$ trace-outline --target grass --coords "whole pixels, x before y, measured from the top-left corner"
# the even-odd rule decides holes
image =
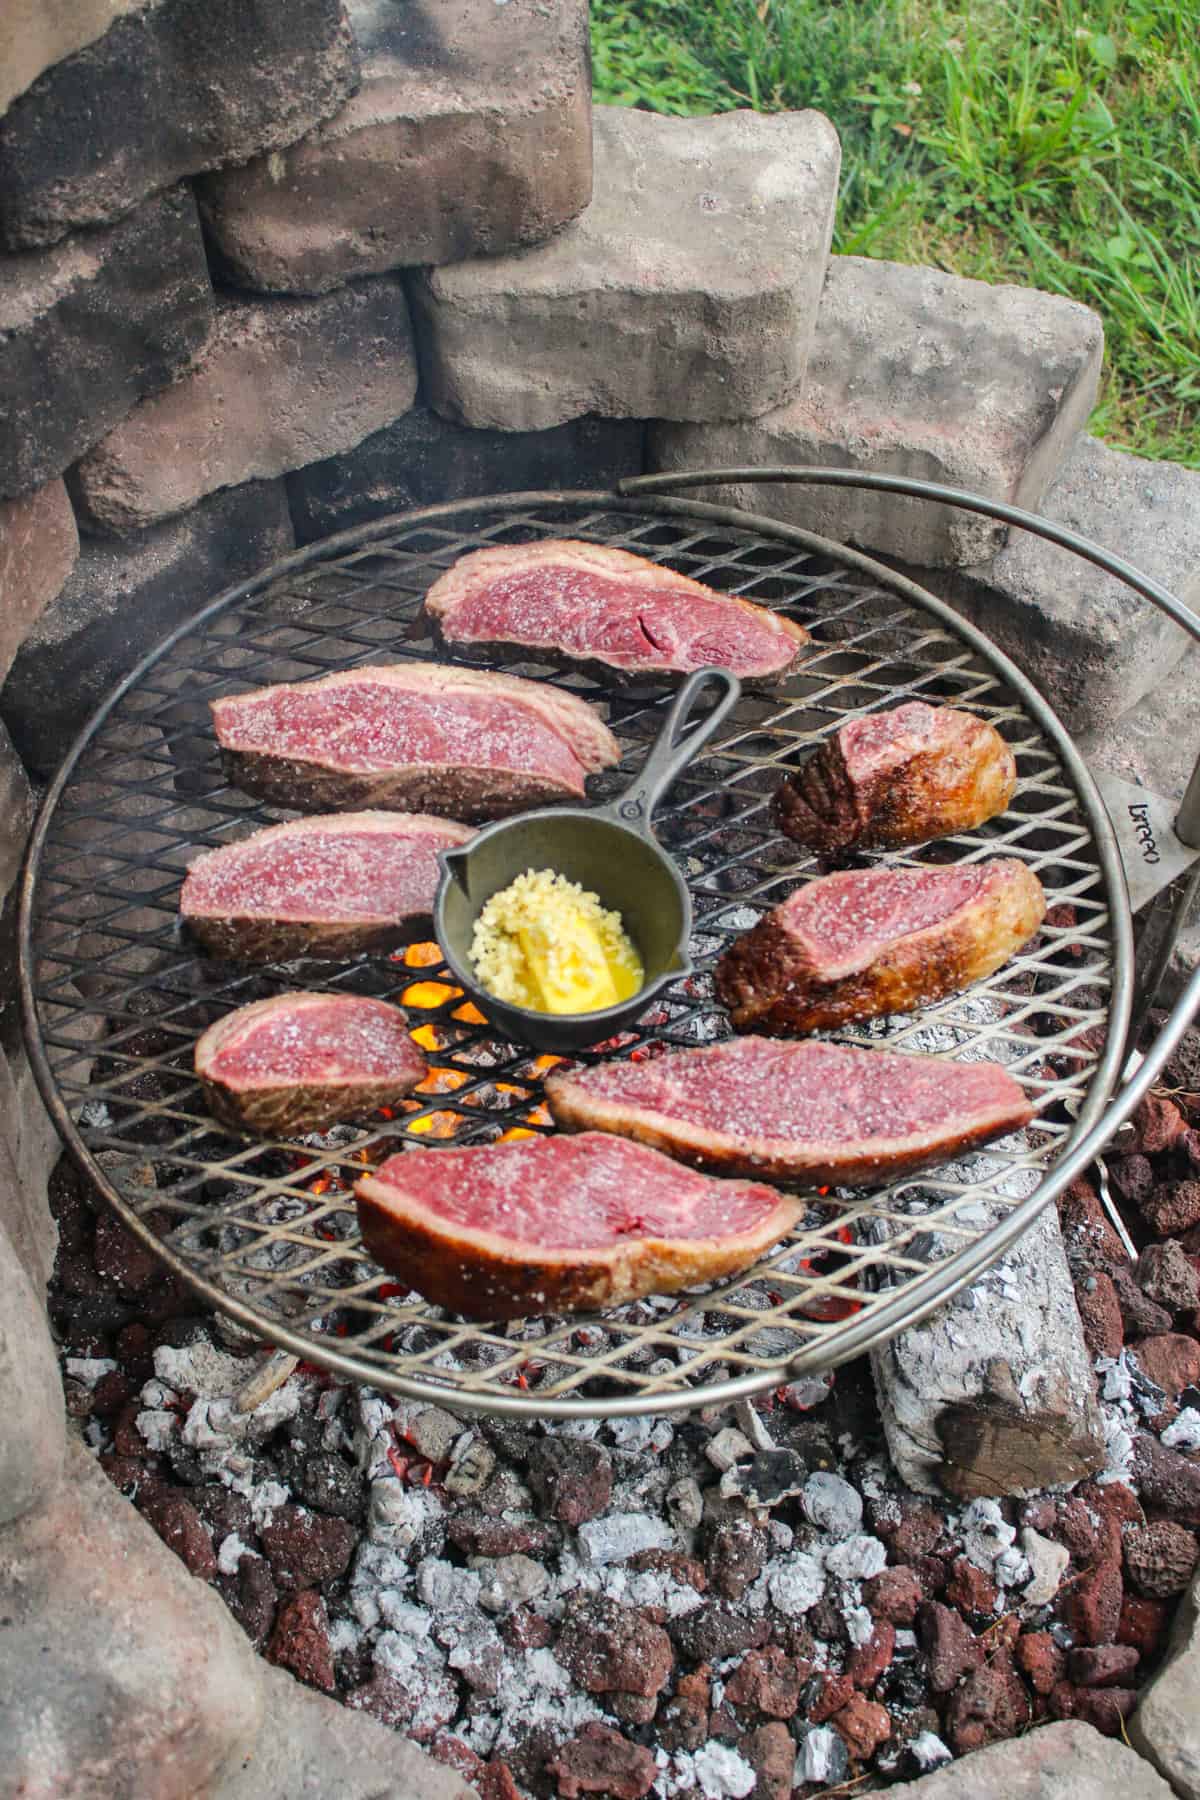
[[[1200,0],[975,0],[969,11],[940,0],[591,0],[596,98],[673,114],[818,107],[831,117],[843,138],[843,172],[835,251],[932,264],[962,275],[1037,286],[1089,303],[1103,316],[1108,342],[1106,377],[1091,428],[1116,446],[1200,468]]]

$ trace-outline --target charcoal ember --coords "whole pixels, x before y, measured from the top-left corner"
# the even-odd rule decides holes
[[[1116,1289],[1110,1276],[1104,1270],[1095,1270],[1082,1275],[1075,1285],[1075,1296],[1085,1340],[1093,1357],[1118,1357],[1124,1340],[1124,1324]]]
[[[496,1468],[496,1456],[489,1444],[472,1432],[457,1442],[443,1484],[447,1492],[457,1497],[475,1496],[486,1487]]]
[[[185,1442],[180,1432],[176,1431],[167,1441],[166,1454],[174,1478],[183,1485],[193,1487],[203,1484],[208,1475],[199,1451]]]
[[[1192,1311],[1200,1300],[1200,1277],[1177,1240],[1169,1237],[1165,1242],[1147,1245],[1141,1254],[1137,1267],[1137,1280],[1144,1292],[1152,1299],[1173,1313]]]
[[[249,1547],[257,1547],[257,1530],[252,1507],[246,1497],[216,1481],[209,1481],[195,1487],[188,1496],[212,1532],[214,1543],[219,1546],[226,1536],[234,1535]]]
[[[1119,1622],[1123,1590],[1120,1564],[1114,1560],[1104,1560],[1085,1571],[1067,1594],[1064,1603],[1064,1616],[1078,1643],[1091,1646],[1110,1643],[1114,1640]]]
[[[83,1382],[67,1378],[63,1382],[63,1390],[66,1412],[71,1418],[84,1419],[90,1417],[93,1411],[93,1392]],[[126,1393],[123,1398],[128,1399],[130,1394]]]
[[[811,1471],[803,1456],[793,1449],[778,1448],[759,1452],[738,1470],[738,1490],[755,1510],[770,1511],[801,1492]]]
[[[796,1756],[795,1745],[785,1725],[773,1720],[749,1732],[739,1741],[738,1753],[754,1769],[757,1780],[752,1792],[755,1800],[790,1800]]]
[[[1179,1452],[1162,1445],[1157,1438],[1148,1433],[1140,1433],[1134,1438],[1133,1469],[1143,1503],[1185,1525],[1200,1526],[1200,1465]]]
[[[268,1564],[261,1556],[245,1555],[240,1558],[236,1571],[233,1575],[222,1574],[217,1577],[217,1586],[232,1614],[258,1651],[263,1652],[271,1635],[278,1608],[279,1595]]]
[[[621,1692],[617,1692],[608,1696],[608,1704],[613,1715],[622,1723],[631,1727],[646,1727],[656,1718],[658,1706],[657,1696],[644,1696]]]
[[[1077,1719],[1110,1737],[1124,1736],[1124,1722],[1133,1711],[1138,1697],[1135,1691],[1118,1687],[1090,1688],[1075,1686],[1067,1681],[1056,1686],[1049,1698],[1049,1709],[1052,1717],[1061,1720]]]
[[[1132,1116],[1129,1131],[1122,1137],[1122,1150],[1150,1156],[1172,1149],[1187,1128],[1183,1115],[1173,1101],[1151,1091],[1140,1103]]]
[[[1071,1650],[1067,1659],[1067,1672],[1071,1683],[1082,1688],[1122,1685],[1126,1678],[1132,1676],[1139,1660],[1138,1652],[1130,1646],[1119,1644],[1111,1644],[1097,1647],[1078,1647]]]
[[[527,1606],[523,1606],[510,1613],[500,1622],[499,1629],[501,1637],[511,1648],[521,1651],[543,1648],[550,1643],[554,1635],[552,1626],[547,1620]]]
[[[739,1616],[715,1600],[708,1600],[700,1607],[667,1623],[667,1629],[681,1655],[696,1664],[719,1661],[749,1649],[761,1647],[770,1638],[770,1626],[765,1620]]]
[[[909,1565],[903,1564],[889,1567],[862,1584],[863,1600],[875,1617],[903,1627],[911,1627],[922,1600],[928,1597],[917,1570]]]
[[[554,1650],[558,1659],[589,1693],[625,1692],[645,1696],[655,1695],[665,1685],[674,1661],[671,1640],[663,1628],[649,1621],[641,1611],[606,1599],[586,1599],[568,1610]]]
[[[358,1540],[358,1535],[348,1521],[310,1511],[289,1503],[279,1507],[261,1529],[260,1540],[278,1586],[284,1594],[318,1586],[346,1572]]]
[[[705,1566],[709,1581],[717,1593],[730,1600],[738,1600],[760,1575],[770,1547],[769,1533],[765,1527],[746,1515],[733,1514],[719,1518],[709,1532],[705,1556]]]
[[[1135,1153],[1126,1156],[1112,1157],[1107,1164],[1110,1181],[1122,1198],[1140,1209],[1145,1199],[1153,1190],[1158,1179],[1153,1166],[1144,1154]]]
[[[557,1792],[565,1800],[578,1800],[578,1796],[594,1793],[609,1796],[611,1800],[639,1800],[648,1793],[659,1773],[654,1757],[644,1746],[633,1743],[612,1728],[596,1722],[588,1722],[566,1743],[546,1766],[548,1774],[557,1782]]]
[[[481,1415],[476,1422],[479,1431],[498,1455],[506,1461],[518,1467],[525,1468],[539,1440],[531,1429],[507,1418]]]
[[[827,1673],[821,1677],[820,1686],[815,1697],[807,1707],[807,1718],[814,1724],[820,1725],[826,1723],[849,1702],[855,1691],[853,1682],[848,1674]]]
[[[90,1411],[98,1417],[107,1418],[114,1416],[135,1396],[141,1384],[119,1368],[100,1377],[90,1395]]]
[[[516,1554],[543,1556],[558,1546],[558,1535],[554,1527],[529,1516],[513,1520],[491,1517],[476,1508],[455,1513],[447,1522],[447,1536],[454,1545],[467,1554],[496,1558]]]
[[[983,1655],[982,1647],[959,1613],[936,1601],[922,1603],[917,1616],[918,1638],[929,1662],[930,1687],[934,1693],[948,1693],[964,1674],[978,1667]]]
[[[268,1661],[288,1670],[304,1683],[329,1694],[335,1690],[334,1659],[329,1637],[329,1623],[324,1599],[317,1590],[310,1588],[293,1595],[279,1611],[267,1650]]]
[[[1177,1333],[1165,1333],[1156,1336],[1137,1340],[1129,1346],[1130,1353],[1145,1376],[1172,1401],[1186,1388],[1200,1381],[1200,1344],[1192,1337]]]
[[[316,1511],[357,1523],[364,1519],[366,1507],[366,1483],[364,1475],[334,1452],[321,1451],[290,1459],[288,1466],[292,1486],[298,1499]]]
[[[519,1553],[497,1558],[471,1558],[468,1565],[480,1573],[482,1582],[479,1592],[479,1604],[491,1613],[504,1614],[536,1599],[549,1583],[549,1576],[543,1564]]]
[[[779,1720],[786,1720],[794,1714],[799,1703],[803,1677],[797,1662],[777,1646],[769,1646],[761,1650],[749,1650],[725,1683],[725,1699],[735,1706]]]
[[[1125,1569],[1131,1583],[1142,1596],[1154,1599],[1166,1599],[1183,1592],[1188,1585],[1200,1554],[1200,1546],[1194,1533],[1169,1520],[1156,1520],[1150,1524],[1129,1529],[1124,1536]]]
[[[869,1700],[861,1693],[854,1693],[848,1703],[831,1720],[832,1727],[842,1737],[852,1761],[863,1762],[869,1759],[891,1734],[891,1720],[889,1712],[882,1706]]]
[[[1144,1663],[1156,1657],[1165,1644],[1174,1611],[1173,1602],[1144,1597],[1127,1589],[1123,1600],[1116,1641],[1136,1649]]]
[[[1121,1313],[1126,1338],[1133,1339],[1158,1335],[1170,1331],[1173,1315],[1144,1293],[1129,1270],[1114,1270],[1112,1279]]]
[[[1064,1679],[1066,1671],[1066,1654],[1048,1631],[1022,1633],[1017,1641],[1013,1657],[1037,1695],[1049,1696],[1056,1684]]]
[[[929,1698],[923,1661],[894,1661],[881,1677],[874,1695],[894,1713],[908,1714]]]
[[[184,1494],[159,1487],[139,1496],[138,1508],[165,1544],[179,1556],[191,1573],[206,1581],[217,1577],[218,1567],[211,1534],[195,1507]]]
[[[125,1295],[136,1296],[164,1277],[163,1266],[156,1254],[128,1230],[115,1213],[106,1209],[97,1216],[93,1251],[95,1266],[98,1274]]]
[[[1128,1264],[1129,1256],[1107,1216],[1095,1191],[1085,1177],[1076,1177],[1058,1199],[1059,1220],[1068,1260],[1073,1272],[1099,1268],[1111,1270]]]
[[[990,1617],[996,1612],[999,1601],[998,1589],[990,1577],[966,1557],[957,1557],[951,1565],[951,1575],[944,1592],[944,1601],[967,1616]]]
[[[1009,1654],[1001,1650],[981,1666],[968,1673],[962,1683],[951,1695],[947,1705],[946,1724],[949,1741],[958,1755],[965,1755],[988,1744],[1012,1737],[1028,1725],[1031,1713],[1029,1698]]]
[[[530,1485],[554,1519],[571,1528],[597,1517],[606,1510],[611,1499],[613,1479],[612,1461],[606,1449],[595,1441],[556,1436],[542,1439],[535,1444],[529,1457],[528,1476]]]

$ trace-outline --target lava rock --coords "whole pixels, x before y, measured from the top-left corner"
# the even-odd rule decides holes
[[[1176,1522],[1190,1526],[1200,1526],[1200,1465],[1179,1452],[1163,1446],[1155,1436],[1142,1432],[1134,1438],[1133,1469],[1144,1504],[1173,1518]]]
[[[162,1266],[155,1253],[129,1232],[115,1213],[106,1208],[97,1218],[93,1253],[97,1272],[127,1295],[135,1295],[142,1292],[162,1275]]]
[[[935,1693],[947,1693],[953,1688],[963,1674],[978,1667],[983,1655],[982,1647],[958,1612],[935,1601],[923,1603],[918,1613],[918,1636],[929,1661],[931,1690]]]
[[[1168,1333],[1143,1339],[1130,1345],[1130,1351],[1142,1372],[1170,1399],[1175,1399],[1184,1389],[1200,1381],[1200,1343],[1191,1337],[1176,1333]]]
[[[329,1637],[329,1623],[324,1601],[319,1592],[310,1588],[295,1594],[283,1607],[278,1615],[267,1652],[268,1660],[291,1671],[302,1682],[328,1693],[335,1691],[334,1659]]]
[[[1112,1737],[1123,1736],[1124,1721],[1129,1717],[1137,1703],[1136,1691],[1116,1687],[1102,1688],[1086,1688],[1060,1682],[1050,1697],[1050,1709],[1052,1716],[1060,1720],[1079,1719],[1104,1735]]]
[[[1167,1520],[1158,1520],[1148,1525],[1126,1531],[1123,1545],[1126,1571],[1132,1584],[1144,1597],[1166,1599],[1183,1592],[1188,1585],[1200,1554],[1200,1546],[1195,1535],[1180,1525]]]
[[[796,1756],[795,1745],[785,1725],[777,1722],[768,1722],[747,1733],[738,1743],[738,1753],[755,1771],[757,1781],[752,1791],[753,1800],[790,1800]]]
[[[697,1750],[709,1737],[709,1710],[706,1702],[691,1696],[678,1694],[662,1704],[658,1716],[658,1738],[662,1747],[669,1752]]]
[[[862,1763],[870,1758],[891,1734],[891,1717],[885,1708],[867,1699],[860,1693],[855,1693],[847,1704],[831,1719],[832,1727],[842,1737],[851,1758]]]
[[[799,1665],[780,1648],[772,1646],[764,1649],[748,1651],[736,1670],[726,1679],[725,1692],[726,1700],[741,1708],[765,1714],[774,1719],[785,1720],[791,1717],[798,1707],[803,1677]]]
[[[1070,1681],[1078,1687],[1087,1688],[1120,1685],[1125,1678],[1132,1675],[1139,1660],[1138,1652],[1130,1646],[1119,1644],[1111,1644],[1098,1647],[1081,1647],[1071,1650],[1067,1660]]]
[[[1172,1238],[1164,1242],[1147,1245],[1141,1254],[1137,1267],[1137,1280],[1145,1293],[1173,1313],[1185,1312],[1194,1309],[1200,1299],[1200,1278],[1177,1240]]]
[[[996,1612],[999,1597],[997,1587],[987,1574],[964,1556],[955,1559],[951,1567],[951,1576],[944,1593],[945,1602],[967,1615],[990,1616]]]
[[[1200,1224],[1200,1180],[1191,1179],[1171,1184],[1160,1184],[1141,1203],[1142,1214],[1150,1228],[1159,1235],[1182,1234]]]
[[[665,1629],[648,1621],[641,1611],[606,1599],[587,1599],[568,1612],[556,1645],[556,1656],[589,1693],[622,1692],[645,1696],[656,1695],[666,1683],[674,1661],[671,1641]]]
[[[1112,1280],[1120,1308],[1125,1335],[1129,1339],[1155,1336],[1171,1331],[1172,1315],[1145,1293],[1129,1270],[1119,1269],[1113,1271]]]
[[[770,1638],[770,1625],[764,1620],[739,1616],[715,1601],[707,1601],[699,1608],[668,1623],[669,1633],[681,1654],[696,1663],[711,1663],[763,1645]]]
[[[1059,1220],[1069,1263],[1073,1271],[1103,1269],[1111,1271],[1129,1263],[1129,1255],[1106,1215],[1097,1195],[1085,1177],[1079,1177],[1070,1183],[1058,1201]]]
[[[1123,1149],[1150,1156],[1172,1148],[1186,1129],[1186,1122],[1175,1103],[1164,1096],[1151,1092],[1140,1102],[1131,1119],[1131,1128],[1122,1145]]]
[[[884,1620],[877,1620],[871,1635],[867,1642],[854,1648],[847,1660],[846,1672],[857,1688],[865,1691],[871,1689],[889,1666],[895,1653],[895,1626]]]
[[[1036,1694],[1048,1696],[1066,1674],[1066,1654],[1048,1631],[1023,1633],[1018,1639],[1014,1652],[1015,1662],[1025,1674]]]
[[[573,1529],[605,1512],[611,1499],[613,1474],[611,1458],[605,1448],[594,1441],[561,1436],[543,1438],[534,1446],[529,1462],[529,1483],[555,1519]]]
[[[709,1536],[705,1562],[708,1578],[716,1592],[731,1600],[739,1599],[760,1574],[769,1551],[770,1541],[766,1528],[747,1516],[735,1514],[718,1519]]]
[[[364,1475],[334,1452],[322,1451],[293,1459],[289,1469],[292,1486],[300,1500],[317,1511],[353,1522],[360,1522],[366,1514],[366,1483]]]
[[[1092,1646],[1113,1643],[1119,1622],[1123,1590],[1120,1566],[1116,1561],[1105,1560],[1097,1564],[1083,1574],[1067,1596],[1064,1607],[1065,1618],[1079,1643]]]
[[[181,1559],[192,1574],[204,1580],[212,1580],[219,1573],[211,1535],[193,1504],[182,1493],[158,1490],[139,1495],[139,1509],[161,1538]]]
[[[557,1545],[557,1534],[552,1526],[530,1517],[514,1519],[492,1518],[475,1508],[453,1514],[447,1523],[447,1534],[452,1544],[469,1555],[496,1558],[517,1554],[543,1556]]]
[[[1101,1270],[1087,1274],[1075,1284],[1075,1295],[1086,1342],[1093,1357],[1115,1357],[1119,1355],[1124,1339],[1124,1328],[1121,1309],[1114,1283],[1108,1274]]]
[[[1144,1662],[1156,1657],[1164,1645],[1174,1611],[1174,1605],[1168,1601],[1146,1598],[1127,1589],[1123,1601],[1116,1642],[1135,1648]]]
[[[945,1531],[944,1519],[933,1507],[924,1502],[903,1498],[900,1503],[900,1517],[896,1523],[889,1525],[881,1521],[875,1525],[876,1534],[887,1541],[890,1553],[897,1564],[914,1564],[917,1559],[933,1553],[942,1542]]]
[[[280,1507],[261,1528],[260,1539],[277,1585],[284,1594],[318,1586],[346,1572],[358,1541],[358,1534],[348,1522],[341,1519],[311,1512],[289,1503]]]
[[[649,1750],[630,1741],[611,1728],[596,1722],[588,1722],[565,1744],[546,1766],[546,1773],[556,1780],[558,1793],[565,1800],[578,1800],[578,1796],[593,1793],[610,1796],[612,1800],[639,1800],[648,1793],[658,1774],[657,1764]]]
[[[241,1556],[235,1575],[219,1575],[217,1586],[232,1614],[258,1651],[263,1652],[271,1635],[278,1608],[279,1594],[268,1565],[262,1557],[254,1555]]]
[[[950,1742],[958,1755],[965,1755],[986,1745],[1015,1735],[1028,1724],[1031,1712],[1029,1699],[1009,1656],[999,1651],[989,1662],[969,1673],[960,1687],[952,1693],[947,1707],[946,1722]]]
[[[1135,1153],[1130,1155],[1111,1158],[1108,1165],[1109,1178],[1121,1197],[1140,1209],[1144,1201],[1154,1188],[1157,1179],[1153,1165],[1144,1154]]]
[[[909,1565],[902,1564],[887,1568],[863,1584],[863,1599],[875,1617],[900,1626],[909,1627],[913,1623],[920,1605],[927,1596],[918,1572]]]

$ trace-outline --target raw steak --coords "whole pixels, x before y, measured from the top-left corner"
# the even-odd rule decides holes
[[[1027,1123],[1033,1113],[1020,1086],[1001,1068],[988,1062],[958,1063],[940,1057],[899,1054],[814,1041],[786,1045],[763,1037],[747,1037],[667,1054],[647,1062],[610,1061],[572,1073],[556,1073],[545,1084],[554,1119],[569,1129],[615,1131],[714,1172],[796,1180],[812,1185],[878,1185],[903,1172],[941,1162]]]
[[[891,868],[883,866],[833,873],[804,885],[729,947],[716,967],[716,988],[737,1029],[802,1034],[888,1013],[905,1012],[966,987],[996,970],[1035,933],[1045,913],[1045,894],[1037,877],[1018,859],[997,860],[944,867]]]
[[[407,1017],[400,1008],[361,996],[298,992],[247,1005],[225,1016],[205,1032],[195,1046],[195,1068],[211,1110],[224,1121],[264,1136],[323,1131],[338,1122],[362,1117],[399,1101],[423,1079],[428,1065],[409,1035]]]
[[[328,807],[396,806],[475,821],[500,817],[531,807],[583,797],[586,775],[619,761],[620,749],[596,711],[574,696],[545,684],[439,664],[412,662],[345,671],[304,683],[269,687],[212,702],[212,714],[227,777],[235,785],[276,804],[312,812]]]
[[[424,606],[449,646],[480,651],[531,650],[574,665],[582,664],[611,679],[684,674],[710,665],[724,666],[743,679],[778,680],[794,669],[810,639],[804,627],[740,598],[717,592],[683,575],[626,552],[579,541],[563,540],[531,545],[487,548],[461,558],[428,592]]]
[[[472,834],[470,828],[445,820],[405,813],[367,812],[319,816],[270,827],[200,857],[189,869],[182,888],[179,910],[195,935],[212,955],[257,962],[282,961],[304,955],[333,958],[425,940],[432,936],[432,908],[439,880],[438,851],[464,843]]]
[[[356,1185],[360,1227],[369,1254],[433,1302],[466,1317],[493,1319],[590,1310],[717,1279],[744,1269],[792,1228],[800,1205],[758,1183],[720,1181],[691,1171],[657,1152],[602,1132],[474,1148],[416,1151],[394,1155]]]
[[[774,804],[775,821],[788,836],[825,856],[853,849],[902,847],[971,829],[1007,809],[1016,786],[1014,754],[992,725],[958,709],[913,700],[887,712],[862,715],[847,722],[777,791]]]

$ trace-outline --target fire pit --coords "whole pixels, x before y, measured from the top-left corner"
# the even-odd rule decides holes
[[[982,1273],[1087,1162],[1146,1090],[1200,997],[1196,977],[1140,1071],[1105,1111],[1120,1064],[1132,1001],[1131,932],[1117,843],[1088,771],[1053,714],[1012,664],[933,596],[863,555],[760,517],[646,491],[713,476],[632,480],[621,493],[522,494],[423,509],[316,544],[227,593],[153,651],[95,716],[51,788],[33,844],[23,900],[22,982],[34,1064],[45,1099],[70,1149],[126,1224],[201,1295],[252,1333],[320,1366],[406,1396],[540,1417],[648,1412],[729,1401],[838,1364],[915,1321]],[[1003,818],[937,846],[935,854],[960,861],[1013,851],[1038,872],[1058,924],[989,980],[918,1015],[849,1030],[846,1039],[1001,1060],[1023,1080],[1039,1111],[1024,1138],[861,1198],[816,1197],[797,1231],[750,1274],[701,1294],[639,1304],[595,1319],[535,1319],[507,1329],[469,1326],[405,1292],[368,1261],[358,1241],[351,1190],[355,1177],[405,1138],[478,1144],[549,1129],[540,1080],[552,1063],[496,1037],[453,984],[434,944],[348,964],[247,969],[200,958],[178,932],[177,887],[192,857],[276,816],[225,784],[208,722],[208,701],[251,684],[294,680],[381,659],[432,657],[418,605],[431,581],[467,550],[566,534],[631,550],[793,616],[813,632],[814,653],[777,695],[746,695],[716,742],[678,782],[661,815],[661,838],[685,870],[695,906],[694,975],[673,987],[637,1029],[588,1053],[645,1057],[660,1047],[710,1042],[728,1031],[707,974],[725,944],[816,869],[773,833],[766,810],[779,773],[850,716],[910,696],[962,705],[995,724],[1017,753],[1019,793]],[[250,1144],[209,1117],[191,1068],[194,1039],[230,1006],[314,984],[403,1002],[433,1069],[403,1114],[291,1144]],[[637,687],[607,694],[588,678],[517,661],[505,666],[603,700],[625,756],[594,788],[603,800],[638,766],[669,697]],[[859,482],[960,504],[1039,530],[1029,516],[920,483],[809,470],[802,479]],[[1186,624],[1179,604],[1136,576],[1135,585]],[[157,1188],[138,1187],[136,1169],[152,1158]],[[1084,546],[1093,561],[1128,575],[1115,560]]]

